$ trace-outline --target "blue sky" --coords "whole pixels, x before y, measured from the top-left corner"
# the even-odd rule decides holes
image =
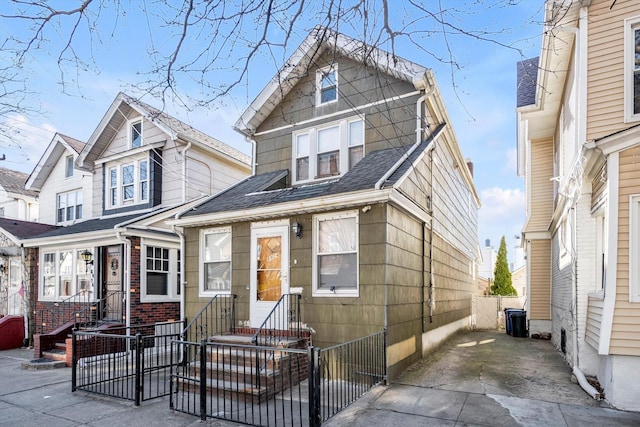
[[[501,235],[505,235],[510,249],[517,243],[514,236],[519,235],[525,219],[524,181],[516,176],[516,117],[515,113],[516,61],[539,55],[543,14],[541,1],[514,0],[460,1],[441,2],[458,8],[449,20],[459,27],[485,31],[503,46],[466,36],[451,35],[444,39],[436,34],[423,34],[418,41],[422,49],[400,37],[395,44],[397,55],[433,69],[464,156],[473,160],[476,186],[482,202],[479,218],[479,241],[482,247],[488,238],[497,251]],[[11,139],[0,138],[0,154],[7,155],[1,166],[30,173],[56,130],[86,142],[119,90],[137,95],[131,84],[146,80],[145,73],[153,66],[152,50],[172,47],[176,36],[153,21],[164,11],[155,10],[151,0],[140,2],[123,2],[123,8],[117,14],[111,9],[102,10],[96,18],[99,30],[80,25],[72,46],[87,63],[79,69],[68,64],[65,75],[66,93],[62,92],[60,73],[57,66],[57,58],[70,27],[70,21],[55,21],[40,49],[31,51],[19,76],[26,81],[29,92],[25,101],[41,113],[29,116],[14,114],[0,118],[15,129]],[[215,105],[188,111],[177,103],[167,106],[167,111],[184,121],[248,154],[251,147],[231,127],[240,114],[275,73],[277,68],[315,24],[309,17],[299,22],[288,48],[261,53],[259,60],[251,66],[241,85]],[[176,81],[178,91],[184,99],[208,99],[210,89],[197,85],[189,75],[183,75]],[[0,39],[28,34],[24,21],[0,19]],[[408,2],[390,2],[394,7],[395,24],[403,25],[419,17],[407,15]],[[202,52],[202,46],[209,42],[205,29],[185,45],[185,53]],[[211,80],[229,81],[236,76],[221,60],[220,69],[209,76]],[[446,57],[449,51],[458,62],[460,70],[437,60],[434,56]],[[339,28],[347,34],[358,39],[357,28],[353,25]],[[258,30],[242,30],[247,41],[257,37]],[[159,100],[143,96],[145,102],[161,108]],[[0,14],[10,13],[7,2],[0,5]],[[235,52],[230,46],[229,57],[233,58]],[[379,46],[389,50],[390,44]]]

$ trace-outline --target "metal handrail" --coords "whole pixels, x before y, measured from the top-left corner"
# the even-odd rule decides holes
[[[60,301],[56,301],[51,309],[39,310],[40,316],[40,332],[44,332],[45,326],[48,331],[52,331],[57,328],[68,322],[74,321],[75,315],[78,306],[86,306],[87,304],[91,304],[90,295],[92,291],[88,289],[83,289],[74,294]]]
[[[102,322],[104,316],[104,312],[109,305],[120,298],[124,296],[124,291],[113,291],[101,299],[93,302],[88,306],[78,311],[74,312],[74,328],[77,328],[82,325],[85,326],[96,326]],[[122,312],[122,304],[120,304],[121,310]]]
[[[252,342],[258,345],[258,338],[262,337],[261,345],[274,346],[280,344],[284,339],[291,338],[301,338],[301,332],[300,305],[301,294],[283,294],[259,328],[257,330],[252,337]]]
[[[208,339],[210,336],[228,333],[233,333],[235,330],[235,315],[236,311],[235,306],[236,294],[219,294],[214,296],[188,324],[181,332],[181,339],[192,342],[198,342],[202,339]]]

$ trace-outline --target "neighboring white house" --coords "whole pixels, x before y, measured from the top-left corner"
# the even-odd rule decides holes
[[[0,167],[0,217],[26,221],[37,221],[39,216],[38,197],[38,192],[25,189],[25,185],[28,175],[24,173],[9,169]]]

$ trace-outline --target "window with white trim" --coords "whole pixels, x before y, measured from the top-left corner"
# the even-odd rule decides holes
[[[73,176],[74,168],[74,160],[72,155],[65,157],[65,178],[69,178]]]
[[[109,168],[108,173],[108,207],[113,208],[128,205],[148,202],[149,198],[149,163],[147,159]]]
[[[640,17],[630,18],[625,20],[625,69],[624,73],[625,103],[625,121],[635,121],[640,120]]]
[[[143,132],[142,125],[142,120],[131,122],[130,127],[130,145],[131,149],[141,147],[143,142],[142,133]]]
[[[313,269],[313,295],[318,296],[358,296],[359,263],[358,259],[359,233],[358,210],[345,212],[319,215],[314,216],[313,248],[314,252]]]
[[[328,178],[342,175],[357,164],[364,156],[364,121],[361,117],[331,123],[320,127],[301,130],[293,134],[293,169],[294,183],[302,183],[320,179]]]
[[[317,70],[316,75],[316,105],[318,106],[337,101],[338,97],[338,80],[337,65],[332,65],[332,66]]]
[[[57,194],[57,222],[58,224],[72,221],[82,219],[83,215],[83,195],[81,190],[72,191]]]
[[[629,302],[640,302],[640,194],[630,196],[629,217],[629,298]]]
[[[44,252],[42,252],[40,263],[40,291],[39,295],[42,300],[56,300],[63,299],[76,294],[82,291],[93,292],[92,283],[92,277],[93,271],[91,265],[87,265],[82,259],[80,255],[84,250],[92,251],[93,248],[75,248]]]
[[[222,227],[224,228],[210,229],[201,231],[200,239],[201,245],[201,268],[200,295],[209,295],[221,293],[229,293],[231,289],[231,274],[232,270],[231,261],[231,244],[232,239],[230,227]]]
[[[143,240],[142,244],[141,253],[143,260],[141,266],[141,301],[146,302],[175,300],[179,299],[180,292],[179,273],[179,262],[180,252],[177,248],[169,247],[160,242],[146,241]]]

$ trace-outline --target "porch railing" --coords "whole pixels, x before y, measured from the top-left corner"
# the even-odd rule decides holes
[[[124,291],[114,291],[109,293],[102,299],[95,301],[74,313],[74,328],[82,327],[96,327],[107,321],[111,321],[122,322],[124,317],[124,310],[125,306],[124,299],[125,296]]]
[[[92,291],[85,289],[61,301],[54,303],[52,307],[46,309],[38,310],[39,318],[39,333],[51,332],[66,323],[74,321],[76,313],[90,306],[92,302]]]
[[[220,294],[213,297],[193,319],[188,324],[181,333],[181,338],[186,341],[193,342],[199,342],[203,339],[208,340],[210,336],[217,335],[230,334],[234,332],[235,328],[235,301],[238,295],[232,294]]]
[[[300,294],[283,294],[275,306],[255,333],[252,338],[252,343],[267,346],[278,346],[281,342],[291,338],[301,339]]]
[[[9,293],[8,289],[3,291],[0,297],[0,316],[4,316],[14,314],[22,314],[22,297],[18,291]]]

